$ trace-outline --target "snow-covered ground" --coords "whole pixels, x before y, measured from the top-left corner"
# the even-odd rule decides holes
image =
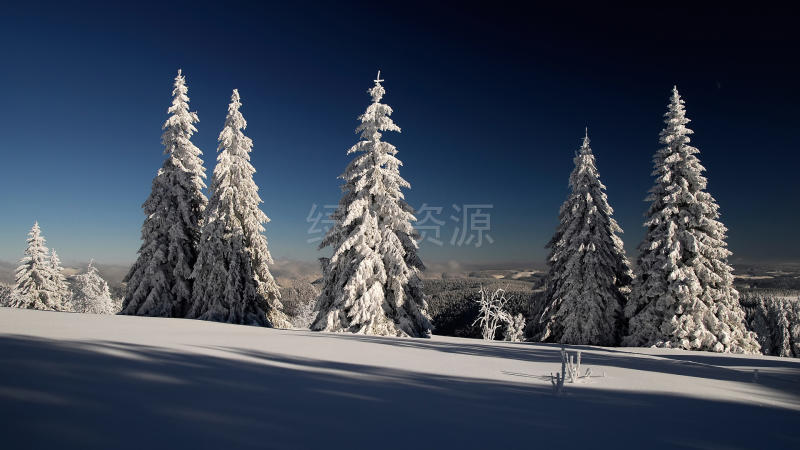
[[[0,448],[101,448],[276,448],[421,449],[584,448],[800,448],[800,360],[766,357],[750,357],[657,349],[569,347],[583,351],[583,364],[597,376],[582,384],[568,385],[565,395],[553,395],[548,374],[560,369],[559,347],[540,344],[490,342],[437,336],[430,340],[389,338],[270,329],[186,320],[46,312],[0,308]],[[759,370],[758,383],[754,382],[754,368]]]

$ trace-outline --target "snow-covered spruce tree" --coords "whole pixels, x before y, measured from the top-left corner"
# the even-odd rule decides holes
[[[41,233],[39,225],[36,221],[28,235],[25,256],[20,260],[20,265],[16,270],[15,300],[10,306],[41,310],[53,310],[60,311],[64,309],[60,296],[56,291],[52,266],[48,256],[49,251],[45,245],[45,240]]]
[[[207,202],[203,193],[205,172],[201,158],[202,153],[190,140],[196,129],[193,124],[198,122],[197,114],[189,111],[187,91],[184,77],[179,70],[174,82],[173,101],[168,111],[169,117],[163,127],[162,141],[167,157],[152,184],[152,190],[143,207],[146,216],[142,229],[142,241],[138,258],[124,279],[127,284],[121,314],[133,315],[175,317],[183,317],[191,301],[192,293],[192,281],[190,277],[196,260],[202,215]]]
[[[792,355],[797,358],[800,358],[800,301],[796,300],[792,301],[787,299],[787,306],[789,307],[788,316],[788,322],[790,325],[790,337],[792,345]]]
[[[747,329],[756,335],[762,354],[766,355],[786,357],[800,357],[800,321],[798,321],[798,312],[800,312],[800,303],[793,299],[774,296],[751,295],[740,299],[740,303],[745,312]]]
[[[706,192],[707,180],[702,174],[704,169],[696,155],[699,151],[689,144],[692,131],[685,126],[689,121],[685,114],[684,102],[674,87],[665,121],[666,125],[660,135],[660,143],[664,145],[653,157],[656,181],[647,200],[652,202],[647,213],[645,238],[641,244],[631,296],[625,310],[629,323],[629,334],[624,340],[625,346],[658,346],[720,352],[758,352],[759,347],[754,334],[745,330],[744,313],[738,301],[739,295],[733,285],[732,268],[726,263],[730,253],[725,246],[726,229],[719,219],[718,205],[712,196]]]
[[[792,307],[783,300],[773,299],[770,310],[770,320],[772,327],[772,342],[775,356],[788,357],[792,357],[791,332],[791,325],[788,316]]]
[[[198,259],[192,276],[195,280],[193,302],[188,317],[200,319],[232,323],[287,328],[291,326],[282,310],[279,288],[268,268],[272,261],[264,234],[264,226],[269,220],[260,208],[261,199],[253,177],[255,170],[250,161],[253,141],[242,133],[247,124],[239,110],[241,105],[238,89],[233,91],[224,127],[219,136],[219,153],[211,184],[209,205],[206,211]]]
[[[361,140],[347,151],[356,154],[341,177],[344,181],[343,194],[337,209],[331,216],[335,223],[321,243],[320,248],[331,247],[334,254],[328,259],[323,259],[323,286],[317,304],[318,315],[311,326],[312,330],[398,336],[430,337],[431,324],[426,312],[427,306],[418,275],[423,266],[417,253],[416,232],[410,223],[416,220],[412,209],[405,201],[401,188],[410,188],[410,184],[399,175],[399,168],[402,164],[396,156],[397,150],[394,146],[381,140],[383,131],[401,131],[390,118],[393,109],[380,102],[385,93],[379,73],[374,86],[368,91],[373,101],[359,118],[361,123],[356,130]]]
[[[114,314],[116,311],[107,282],[101,277],[96,267],[90,261],[86,273],[76,275],[73,279],[72,287],[73,291],[72,303],[74,312],[98,314]]]
[[[58,298],[58,302],[63,306],[64,310],[71,310],[71,292],[70,287],[64,275],[60,260],[57,253],[54,249],[51,249],[50,258],[49,257],[54,292]]]
[[[0,283],[0,307],[10,307],[17,304],[17,300],[18,296],[15,291],[14,286],[8,284]]]
[[[622,312],[630,286],[632,274],[630,265],[625,255],[623,244],[617,234],[623,231],[612,217],[613,211],[608,202],[605,187],[600,180],[587,133],[574,159],[575,166],[568,180],[571,192],[561,208],[556,233],[546,247],[550,248],[547,299],[540,321],[542,332],[539,340],[567,344],[616,345],[621,337],[623,320]]]

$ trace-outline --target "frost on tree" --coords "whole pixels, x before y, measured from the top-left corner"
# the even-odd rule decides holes
[[[62,305],[63,310],[70,310],[71,300],[71,294],[70,287],[64,275],[60,260],[57,253],[54,249],[51,249],[50,256],[50,266],[54,292],[57,297],[57,302]]]
[[[707,180],[702,174],[704,168],[697,157],[698,149],[690,145],[690,134],[683,101],[674,87],[665,121],[666,125],[660,135],[660,143],[664,145],[654,156],[656,182],[647,200],[652,202],[647,213],[645,238],[639,248],[640,252],[630,299],[624,311],[629,321],[629,334],[624,341],[625,346],[656,346],[720,352],[756,352],[760,349],[753,333],[745,331],[744,314],[738,302],[739,295],[733,286],[732,268],[726,262],[731,253],[726,248],[726,229],[719,219],[718,205],[706,190]]]
[[[613,211],[608,202],[605,187],[600,180],[587,134],[574,159],[575,166],[570,176],[569,183],[571,193],[560,209],[559,222],[555,235],[548,244],[550,248],[547,299],[546,305],[540,317],[541,341],[569,344],[616,345],[621,337],[623,320],[622,312],[630,286],[632,275],[630,265],[625,255],[623,244],[618,235],[622,230],[612,217]]]
[[[86,273],[80,274],[74,277],[72,285],[73,293],[73,308],[75,312],[98,314],[113,314],[116,312],[107,282],[101,277],[96,267],[90,261]]]
[[[260,209],[261,198],[253,178],[255,170],[250,161],[253,141],[242,133],[247,124],[239,110],[241,105],[238,90],[234,90],[223,130],[219,136],[219,152],[210,190],[210,199],[206,211],[198,259],[193,275],[195,281],[193,303],[187,317],[221,322],[287,328],[291,326],[282,310],[279,288],[268,268],[272,261],[264,233],[264,224],[270,220]]]
[[[481,331],[482,338],[485,340],[494,340],[498,328],[504,325],[508,326],[514,324],[514,318],[505,309],[509,299],[506,297],[504,289],[496,289],[491,295],[481,286],[479,292],[480,298],[475,301],[479,307],[478,316],[472,324],[474,326],[479,324]],[[510,332],[516,335],[516,329]]]
[[[42,310],[52,310],[61,311],[65,309],[54,281],[55,275],[52,264],[48,256],[49,251],[45,245],[45,241],[37,221],[29,233],[24,257],[20,260],[20,266],[16,269],[15,276],[16,280],[15,295],[11,306],[22,308]]]
[[[800,357],[800,299],[773,297],[764,297],[760,296],[739,299],[746,316],[745,320],[748,330],[754,332],[761,347],[761,352],[766,355],[785,357]]]
[[[504,340],[512,342],[522,342],[524,334],[524,330],[526,325],[525,317],[520,313],[515,316],[511,317],[509,322],[507,323],[505,332],[504,333]]]
[[[143,207],[146,216],[142,229],[142,243],[138,253],[138,258],[124,279],[127,285],[121,313],[131,315],[174,317],[184,317],[192,298],[192,281],[190,277],[196,260],[202,215],[207,202],[203,193],[205,173],[201,158],[202,152],[189,140],[196,131],[194,123],[198,122],[197,114],[189,111],[187,91],[184,77],[179,70],[174,82],[173,101],[168,111],[169,117],[163,127],[162,141],[167,157],[152,184],[152,190]]]
[[[344,180],[343,195],[336,210],[331,217],[335,222],[321,243],[320,248],[330,247],[334,250],[331,258],[323,258],[323,286],[317,303],[318,315],[310,327],[314,330],[397,336],[426,337],[430,335],[431,325],[426,311],[427,307],[419,276],[423,265],[417,253],[417,235],[411,223],[416,220],[400,189],[411,187],[400,175],[399,168],[402,164],[396,156],[397,150],[394,146],[381,140],[383,131],[401,131],[390,118],[393,109],[380,102],[385,93],[379,73],[374,86],[368,91],[373,101],[360,117],[361,123],[356,131],[361,140],[347,151],[356,155],[340,177]]]

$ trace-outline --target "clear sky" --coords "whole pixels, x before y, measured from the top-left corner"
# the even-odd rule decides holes
[[[327,253],[317,252],[309,216],[313,205],[335,204],[339,197],[339,176],[349,159],[345,151],[356,142],[357,117],[370,102],[366,91],[380,68],[394,119],[404,132],[385,138],[399,148],[403,175],[413,185],[406,197],[413,206],[441,207],[441,246],[427,240],[421,245],[425,260],[485,263],[542,261],[566,191],[573,156],[587,125],[599,168],[631,257],[642,236],[646,192],[652,184],[651,163],[671,87],[676,83],[685,99],[701,161],[708,168],[709,188],[720,204],[734,260],[771,261],[800,259],[797,106],[800,102],[797,24],[789,13],[763,5],[753,10],[680,8],[611,10],[574,7],[561,10],[493,2],[490,10],[458,3],[435,6],[414,2],[315,3],[285,2],[271,6],[232,2],[75,4],[28,2],[4,6],[0,19],[0,130],[2,134],[0,173],[0,260],[19,260],[27,231],[37,219],[49,241],[65,261],[133,262],[138,248],[143,203],[163,158],[160,136],[177,68],[186,74],[191,108],[200,114],[194,141],[203,151],[209,176],[215,161],[217,139],[233,87],[239,89],[254,148],[252,158],[265,212],[273,219],[266,229],[273,257],[310,261]],[[491,243],[453,237],[463,216],[452,206],[489,204]]]

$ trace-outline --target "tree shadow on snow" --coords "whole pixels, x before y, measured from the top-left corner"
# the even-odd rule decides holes
[[[703,352],[687,352],[679,354],[663,353],[649,354],[637,353],[624,348],[618,348],[566,345],[568,352],[582,351],[582,366],[609,368],[613,367],[709,379],[742,382],[752,382],[754,377],[752,367],[789,369],[780,377],[759,373],[759,383],[782,394],[796,397],[800,402],[800,362],[786,358],[774,358],[752,359],[710,354]],[[320,333],[308,332],[308,336],[334,338],[423,350],[475,356],[534,362],[553,363],[553,372],[560,370],[561,354],[561,345],[546,343],[511,343],[500,341],[451,342],[421,339],[330,333]],[[532,377],[537,378],[547,374],[526,374]],[[738,366],[745,369],[731,369]]]
[[[600,448],[607,446],[660,448],[716,446],[734,448],[798,448],[800,411],[660,394],[643,394],[596,389],[572,391],[557,397],[546,384],[496,382],[434,375],[355,364],[316,360],[242,349],[212,349],[217,356],[116,342],[59,341],[8,335],[0,337],[0,425],[4,449],[33,448],[91,449],[130,448],[337,448],[362,449],[423,448],[427,449],[518,448],[533,446]],[[453,345],[438,346],[455,351]]]

